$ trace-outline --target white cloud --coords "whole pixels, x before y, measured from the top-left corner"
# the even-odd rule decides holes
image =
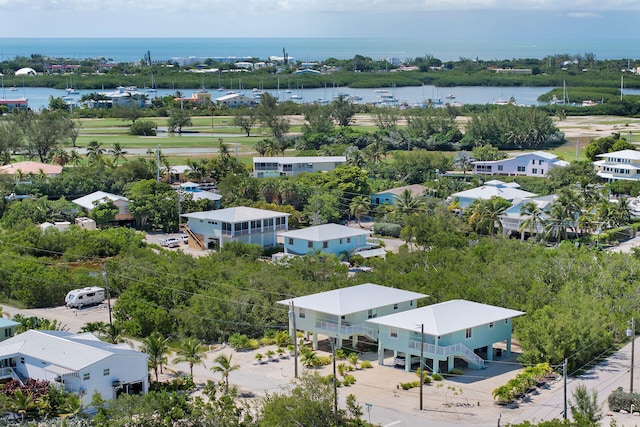
[[[600,16],[599,14],[591,12],[571,12],[566,15],[571,18],[576,18],[580,19],[585,18],[596,18]]]

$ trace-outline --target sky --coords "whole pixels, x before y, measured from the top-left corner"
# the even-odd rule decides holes
[[[613,39],[628,36],[638,38],[636,25],[640,22],[640,0],[233,0],[0,0],[0,37],[323,37],[450,37],[459,39],[483,37],[582,37],[592,39]]]

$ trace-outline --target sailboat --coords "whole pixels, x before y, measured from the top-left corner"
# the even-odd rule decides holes
[[[75,95],[79,94],[79,92],[78,90],[73,88],[73,82],[71,78],[70,83],[69,84],[69,80],[67,80],[67,86],[66,91],[67,95]]]
[[[567,105],[569,102],[568,94],[566,86],[566,81],[563,80],[563,92],[562,99],[558,99],[554,94],[552,98],[549,102],[550,105]]]
[[[153,93],[157,92],[157,90],[154,78],[154,74],[152,72],[151,75],[151,87],[148,89],[147,90],[148,93]]]

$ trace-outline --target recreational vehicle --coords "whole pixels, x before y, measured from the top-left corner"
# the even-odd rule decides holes
[[[65,300],[67,307],[71,307],[80,308],[86,306],[96,305],[102,303],[105,298],[105,290],[100,287],[87,287],[85,288],[72,290],[66,295]]]

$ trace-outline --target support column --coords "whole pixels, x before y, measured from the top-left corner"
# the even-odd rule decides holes
[[[439,373],[439,367],[440,359],[436,358],[433,358],[432,360],[433,368],[432,370],[434,374]]]
[[[493,348],[493,344],[489,344],[487,348],[487,360],[489,361],[493,361],[494,352]]]
[[[507,357],[511,355],[511,338],[508,338],[506,342],[506,355]]]
[[[406,372],[410,372],[411,370],[411,363],[412,355],[405,353],[405,370]]]
[[[447,367],[448,371],[449,371],[453,370],[455,366],[454,361],[455,363],[455,357],[453,356],[448,356],[447,359]]]
[[[384,349],[381,343],[379,343],[378,346],[378,363],[380,366],[384,366]]]
[[[312,339],[312,349],[314,350],[318,350],[318,335],[315,333],[314,332]]]
[[[358,340],[358,335],[356,334],[352,336],[351,335],[352,344],[352,348],[356,349],[357,348]]]

